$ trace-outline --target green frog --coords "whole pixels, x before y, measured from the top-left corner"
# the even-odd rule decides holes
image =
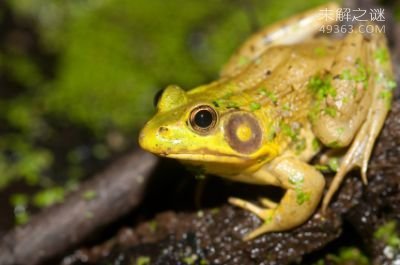
[[[314,213],[322,200],[321,207],[325,210],[347,172],[355,168],[360,168],[363,181],[367,182],[366,174],[369,160],[374,143],[382,127],[390,107],[392,91],[395,86],[389,52],[384,34],[377,32],[366,34],[356,28],[341,39],[319,33],[321,27],[335,23],[321,17],[321,10],[327,9],[337,13],[339,6],[334,3],[329,3],[269,26],[249,38],[224,67],[218,80],[209,84],[199,86],[187,92],[175,85],[167,86],[157,103],[157,113],[147,123],[140,133],[139,144],[144,149],[164,157],[177,159],[189,165],[198,167],[205,172],[221,176],[236,181],[261,185],[274,185],[286,190],[279,203],[263,197],[258,204],[236,198],[229,198],[230,203],[253,213],[263,220],[263,224],[245,236],[246,241],[268,232],[289,230],[302,224]],[[323,196],[325,182],[323,174],[308,162],[323,148],[328,150],[327,157],[332,156],[342,149],[336,174],[325,195]]]

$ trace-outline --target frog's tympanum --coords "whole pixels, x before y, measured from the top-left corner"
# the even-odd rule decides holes
[[[143,149],[165,157],[178,159],[186,164],[199,167],[205,172],[225,177],[232,180],[261,185],[276,185],[286,190],[279,204],[267,198],[260,199],[260,206],[238,198],[229,198],[230,203],[254,213],[264,221],[262,225],[245,236],[247,240],[267,232],[289,230],[305,222],[315,211],[321,200],[325,184],[324,175],[308,162],[323,148],[328,151],[324,156],[337,158],[338,164],[336,174],[322,202],[322,210],[326,208],[347,172],[355,168],[360,168],[363,181],[367,183],[366,174],[369,157],[390,107],[391,92],[395,86],[389,52],[384,34],[380,32],[364,33],[358,25],[342,38],[319,34],[321,27],[335,22],[320,15],[322,10],[338,11],[338,6],[332,3],[295,16],[266,28],[252,36],[230,60],[223,69],[219,80],[193,89],[187,92],[177,86],[169,86],[164,90],[157,103],[157,112],[141,131],[139,142]]]

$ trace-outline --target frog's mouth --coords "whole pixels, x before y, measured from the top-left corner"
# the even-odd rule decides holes
[[[208,162],[225,163],[243,163],[243,161],[247,161],[250,159],[248,158],[235,155],[220,154],[216,154],[194,153],[162,153],[158,155],[165,157],[177,159],[179,160]]]

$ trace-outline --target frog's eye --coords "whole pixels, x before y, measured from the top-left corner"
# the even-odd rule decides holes
[[[195,108],[191,111],[189,119],[191,127],[197,132],[200,133],[205,133],[209,132],[212,128],[214,128],[217,122],[218,116],[216,111],[211,107],[207,105],[203,105]]]

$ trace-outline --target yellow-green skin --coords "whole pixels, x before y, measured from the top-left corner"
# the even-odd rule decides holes
[[[332,3],[306,12],[268,27],[251,37],[231,59],[224,68],[218,81],[198,87],[187,92],[176,86],[169,86],[163,93],[157,105],[157,112],[141,131],[139,142],[142,148],[162,156],[178,159],[185,163],[198,166],[204,171],[239,181],[264,185],[275,185],[287,190],[279,204],[262,198],[263,208],[237,198],[230,198],[230,203],[251,211],[264,220],[264,224],[244,238],[251,239],[266,232],[287,230],[304,223],[316,209],[321,199],[325,183],[323,175],[307,162],[325,145],[332,149],[346,147],[346,152],[339,157],[341,162],[333,182],[324,198],[323,205],[325,209],[346,173],[355,167],[359,167],[365,182],[368,162],[374,142],[379,133],[388,112],[392,90],[394,86],[392,69],[384,35],[378,32],[366,35],[358,31],[357,27],[343,39],[334,39],[330,37],[313,37],[322,27],[335,21],[326,21],[321,18],[320,10],[325,9],[337,11],[338,6]],[[217,113],[216,124],[206,131],[198,131],[190,121],[191,112],[199,106],[207,106]],[[332,156],[329,152],[324,158]]]

